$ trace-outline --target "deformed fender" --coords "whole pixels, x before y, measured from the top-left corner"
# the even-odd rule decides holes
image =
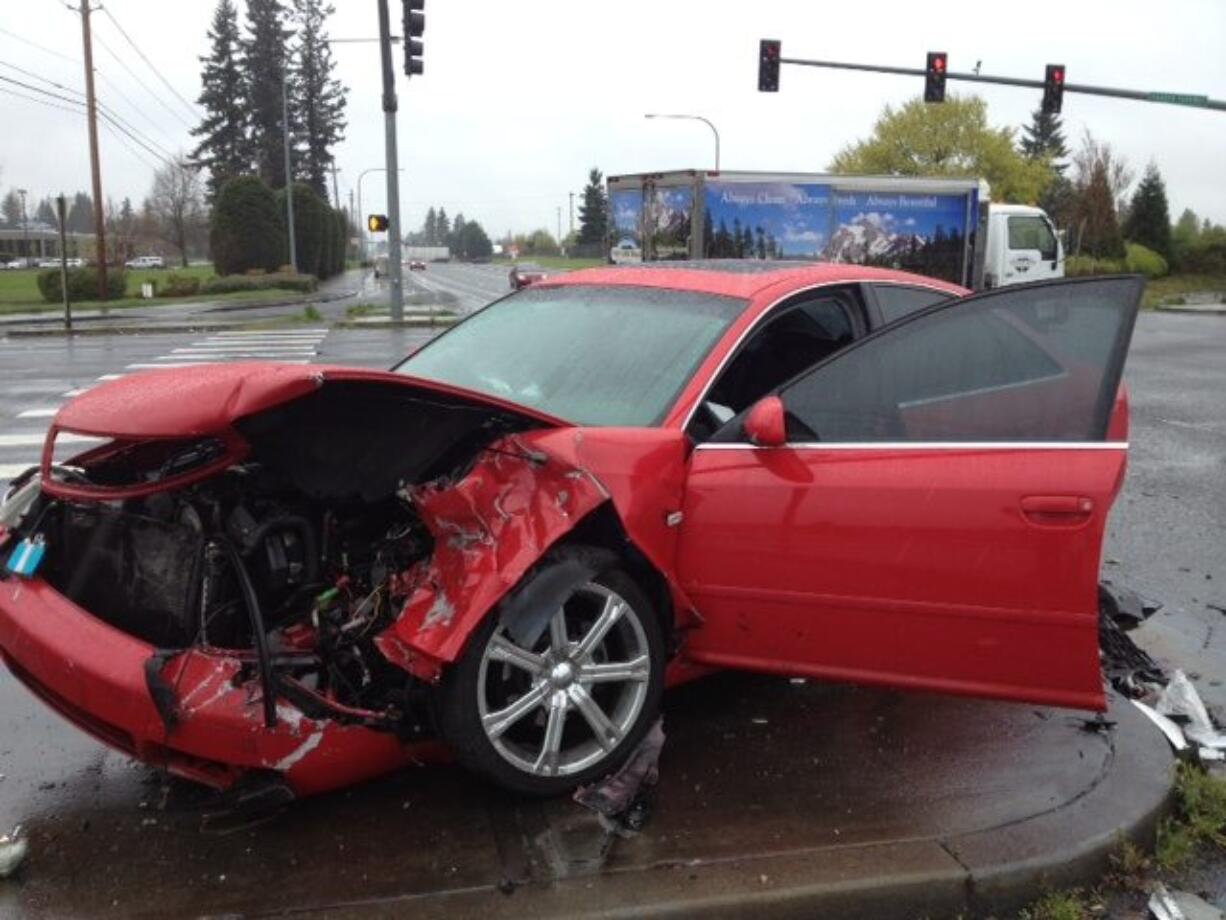
[[[374,640],[386,659],[424,680],[437,681],[443,665],[455,661],[482,620],[546,552],[600,506],[611,501],[630,540],[665,577],[676,598],[681,597],[672,573],[688,443],[681,431],[662,429],[547,429],[509,436],[489,446],[461,481],[412,487],[407,494],[435,539],[434,554],[407,573],[408,600],[397,620]]]

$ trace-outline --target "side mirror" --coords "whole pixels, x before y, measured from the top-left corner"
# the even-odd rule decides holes
[[[763,398],[752,407],[746,418],[743,426],[745,434],[754,445],[761,447],[779,447],[786,444],[785,410],[781,399],[777,396],[772,395]]]

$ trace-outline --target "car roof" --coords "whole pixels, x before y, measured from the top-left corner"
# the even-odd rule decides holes
[[[798,287],[837,283],[884,282],[911,284],[940,289],[956,296],[966,294],[966,289],[946,281],[897,270],[843,263],[775,261],[746,259],[713,259],[707,260],[673,261],[593,268],[553,275],[545,282],[546,286],[585,285],[618,285],[681,289],[750,299],[762,291],[783,282],[790,282]]]

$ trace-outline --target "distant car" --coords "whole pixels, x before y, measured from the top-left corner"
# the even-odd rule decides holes
[[[45,258],[39,260],[38,265],[39,269],[56,269],[61,267],[61,260],[58,258]]]
[[[541,267],[532,263],[521,263],[514,266],[511,270],[509,276],[510,287],[514,290],[519,290],[529,285],[546,279],[549,274]]]
[[[165,267],[164,259],[160,256],[139,256],[129,260],[125,263],[125,267],[129,269],[161,269]]]
[[[423,260],[415,259],[409,261],[409,269],[415,271],[422,271],[426,270],[426,264]]]
[[[40,261],[33,257],[18,257],[3,267],[14,270],[21,269],[38,267]]]
[[[85,267],[85,260],[81,258],[69,258],[67,261],[67,267],[72,268],[81,268]]]

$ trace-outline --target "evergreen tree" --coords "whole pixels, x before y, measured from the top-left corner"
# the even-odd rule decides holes
[[[462,212],[458,212],[452,222],[450,232],[444,241],[446,245],[450,246],[453,250],[462,251],[460,245],[462,235],[465,224],[465,219]]]
[[[451,224],[444,207],[439,207],[436,218],[436,237],[438,245],[449,245],[449,240],[451,233]]]
[[[236,9],[231,0],[219,0],[208,35],[212,44],[211,53],[202,58],[202,90],[198,100],[205,113],[205,119],[190,133],[199,140],[192,157],[210,170],[208,185],[210,200],[214,199],[223,184],[231,178],[248,172],[251,167],[251,152],[245,82],[239,58],[241,45]]]
[[[423,227],[423,233],[427,245],[437,245],[437,232],[436,228],[437,218],[436,212],[433,206],[430,206],[426,215]]]
[[[333,14],[334,7],[325,0],[293,0],[293,20],[297,27],[297,39],[290,62],[292,120],[295,124],[297,153],[295,171],[326,202],[328,175],[334,159],[332,150],[344,137],[345,122],[346,88],[331,75],[334,66],[325,26],[327,17]]]
[[[1041,109],[1032,112],[1032,123],[1023,127],[1023,135],[1019,144],[1021,153],[1029,160],[1046,160],[1057,173],[1062,175],[1068,164],[1061,162],[1068,156],[1060,116],[1055,113],[1047,113]]]
[[[283,140],[282,81],[287,69],[287,40],[290,33],[284,26],[284,10],[279,0],[248,0],[247,11],[248,36],[242,41],[241,60],[243,92],[250,121],[251,141],[255,171],[273,189],[286,185]]]
[[[22,202],[21,197],[15,189],[10,189],[0,204],[0,211],[3,217],[4,223],[11,227],[21,227],[23,218],[22,213]]]
[[[608,220],[608,202],[602,174],[598,169],[592,168],[589,173],[588,182],[583,191],[583,196],[579,211],[580,222],[579,239],[580,244],[593,245],[603,244],[607,236]]]
[[[93,207],[91,198],[87,193],[79,192],[74,195],[67,213],[67,230],[76,233],[90,233],[94,232],[93,213]]]
[[[53,227],[58,224],[55,207],[53,201],[50,197],[45,197],[39,202],[36,213],[35,219],[43,223]]]
[[[1124,230],[1125,238],[1150,248],[1170,261],[1172,253],[1171,229],[1168,203],[1163,180],[1155,163],[1151,161],[1133,198]]]

